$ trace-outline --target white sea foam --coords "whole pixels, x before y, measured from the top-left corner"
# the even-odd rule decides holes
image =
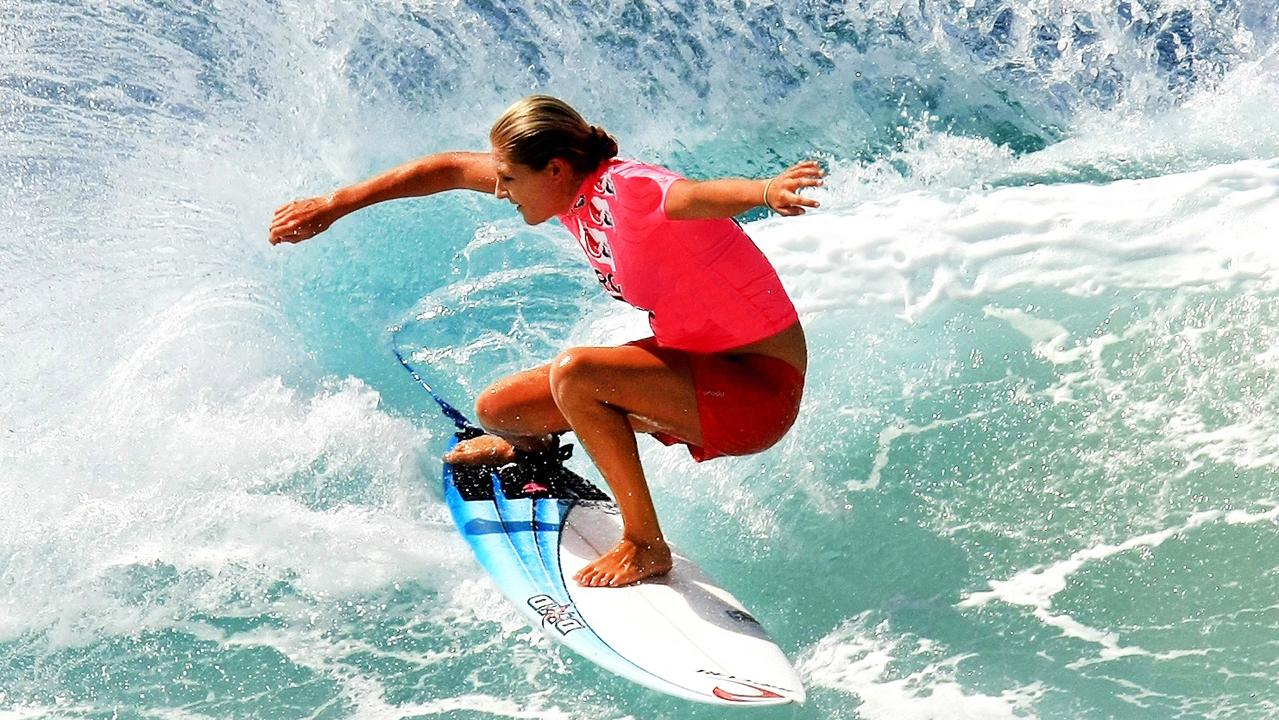
[[[804,652],[797,665],[806,683],[854,696],[857,716],[872,720],[930,720],[939,719],[991,720],[1032,716],[1035,702],[1044,694],[1045,687],[1037,683],[1009,689],[997,694],[980,693],[965,689],[955,678],[966,656],[945,656],[943,649],[927,639],[896,633],[887,621],[871,625],[867,614],[847,620]],[[917,670],[905,673],[895,667],[903,656],[922,656],[930,659]]]
[[[0,710],[0,720],[25,720],[40,719],[77,714],[89,715],[100,709],[90,704],[86,705],[67,703],[60,703],[49,706],[45,706],[33,704],[23,704],[13,705]],[[0,703],[4,703],[6,698],[4,693],[0,693]]]
[[[1239,510],[1229,511],[1212,510],[1195,513],[1180,525],[1136,536],[1119,543],[1101,543],[1075,552],[1068,558],[1049,565],[1020,571],[1007,580],[990,581],[990,591],[971,592],[959,604],[960,608],[978,607],[997,601],[1031,608],[1033,615],[1043,624],[1058,629],[1062,635],[1100,646],[1097,659],[1103,661],[1135,655],[1166,659],[1202,654],[1202,650],[1153,652],[1137,646],[1123,644],[1118,631],[1091,627],[1077,620],[1067,613],[1053,612],[1053,597],[1066,589],[1070,578],[1088,564],[1129,552],[1156,548],[1172,538],[1181,538],[1206,525],[1222,522],[1233,524],[1273,523],[1279,520],[1279,505],[1269,509],[1253,512]],[[1090,662],[1087,658],[1071,664],[1079,667]]]
[[[465,579],[448,586],[443,593],[445,600],[440,611],[442,617],[446,622],[467,624],[478,623],[490,623],[497,626],[499,636],[508,637],[529,629],[528,622],[497,590],[491,578],[486,576]]]
[[[1249,160],[1187,173],[1098,185],[1068,184],[993,189],[916,191],[798,218],[769,219],[753,225],[753,235],[776,266],[805,317],[866,304],[896,305],[905,319],[913,319],[941,298],[980,298],[1019,287],[1040,287],[1089,297],[1110,288],[1174,288],[1204,286],[1246,279],[1275,283],[1279,252],[1270,241],[1279,223],[1279,160]]]
[[[1238,65],[1218,83],[1194,93],[1183,102],[1166,108],[1156,96],[1153,108],[1145,109],[1140,106],[1153,98],[1134,97],[1122,107],[1105,110],[1082,109],[1075,118],[1070,136],[1038,153],[1030,155],[1007,168],[1010,177],[1075,172],[1088,167],[1106,173],[1160,174],[1171,169],[1205,167],[1250,158],[1264,158],[1279,155],[1279,120],[1272,111],[1279,99],[1279,54],[1273,50]]]
[[[285,629],[260,629],[237,635],[224,641],[231,645],[272,648],[293,663],[339,684],[342,699],[354,707],[353,714],[362,718],[393,718],[444,715],[466,709],[500,717],[560,719],[584,716],[610,717],[615,711],[577,698],[573,708],[565,711],[556,703],[557,689],[547,686],[546,677],[568,673],[540,633],[528,627],[522,620],[505,626],[537,641],[509,644],[510,636],[505,630],[482,638],[455,624],[463,608],[457,606],[432,614],[433,628],[443,632],[458,632],[468,639],[450,650],[432,653],[398,651],[354,637],[337,637],[324,626]],[[353,668],[346,659],[355,656],[391,660],[409,672],[447,672],[447,667],[469,656],[481,656],[503,652],[506,664],[524,669],[529,690],[516,698],[472,692],[415,702],[390,702],[381,677]],[[485,683],[472,677],[467,682],[479,690]],[[498,597],[490,586],[483,589],[488,598]],[[463,581],[460,586],[477,587],[473,582]],[[488,604],[483,597],[474,597],[482,605]]]
[[[22,593],[1,596],[0,635],[10,637],[33,629],[54,628],[63,642],[103,627],[126,633],[173,616],[175,607],[217,607],[223,593],[238,584],[256,585],[288,578],[302,593],[342,595],[377,588],[395,580],[418,578],[430,585],[445,585],[439,572],[455,575],[460,556],[448,548],[458,541],[447,527],[441,507],[428,495],[422,475],[426,438],[408,422],[387,416],[378,408],[379,396],[357,381],[345,381],[305,401],[277,380],[267,381],[234,400],[198,396],[189,404],[155,396],[102,404],[96,421],[41,440],[12,457],[9,492],[26,497],[24,504],[0,503],[8,573]],[[164,604],[135,604],[128,588],[134,570],[167,576],[166,566],[178,580]]]
[[[873,490],[878,487],[883,470],[887,467],[893,442],[904,436],[931,432],[938,429],[978,419],[987,414],[978,412],[951,419],[940,420],[924,425],[896,422],[881,430],[878,439],[878,447],[869,476],[866,480],[850,480],[845,483],[846,488],[851,491]]]

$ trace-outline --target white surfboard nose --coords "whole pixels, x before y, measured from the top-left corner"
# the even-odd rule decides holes
[[[736,599],[687,558],[675,552],[671,573],[622,588],[581,587],[569,581],[566,591],[578,613],[609,649],[636,668],[628,677],[644,685],[649,678],[658,678],[683,689],[682,697],[718,705],[749,706],[775,705],[804,701],[805,695],[798,673],[757,620]],[[565,520],[559,545],[561,570],[566,579],[607,550],[621,533],[617,517],[606,509],[587,505],[575,508]]]

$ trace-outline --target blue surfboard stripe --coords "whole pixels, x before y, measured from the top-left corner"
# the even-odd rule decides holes
[[[567,603],[567,598],[558,588],[539,546],[534,513],[534,501],[530,499],[511,499],[504,496],[499,476],[493,472],[492,477],[494,485],[494,502],[499,517],[504,527],[509,526],[516,530],[505,533],[515,552],[527,569],[531,577],[544,594],[554,598],[562,604]]]
[[[500,525],[501,521],[494,505],[486,503],[471,503],[464,500],[452,482],[452,468],[446,465],[444,483],[445,498],[455,523],[483,566],[491,573],[498,573],[512,581],[518,581],[523,568],[512,552],[501,552],[503,546],[510,547],[505,534],[488,532],[477,534],[468,533],[465,527],[477,521]],[[532,586],[531,579],[521,583],[526,586]]]
[[[540,555],[549,574],[561,595],[564,603],[570,601],[559,558],[559,538],[568,509],[571,505],[570,501],[558,499],[540,499],[534,503],[534,520],[536,525],[556,528],[555,532],[538,532],[536,536]]]

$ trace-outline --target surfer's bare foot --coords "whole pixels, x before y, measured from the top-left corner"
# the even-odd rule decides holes
[[[616,546],[577,572],[574,578],[579,585],[589,587],[619,587],[636,583],[646,578],[667,574],[672,568],[672,556],[669,548],[662,539],[654,543],[640,543],[624,537]]]
[[[459,442],[452,450],[443,457],[444,463],[466,465],[503,465],[515,461],[515,448],[510,442],[498,436],[486,434]]]

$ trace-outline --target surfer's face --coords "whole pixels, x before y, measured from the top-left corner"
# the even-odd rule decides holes
[[[567,211],[579,183],[567,162],[557,158],[551,160],[541,171],[509,160],[500,151],[494,151],[497,175],[495,194],[499,199],[506,199],[516,206],[526,222],[531,225],[542,223],[554,216]]]

